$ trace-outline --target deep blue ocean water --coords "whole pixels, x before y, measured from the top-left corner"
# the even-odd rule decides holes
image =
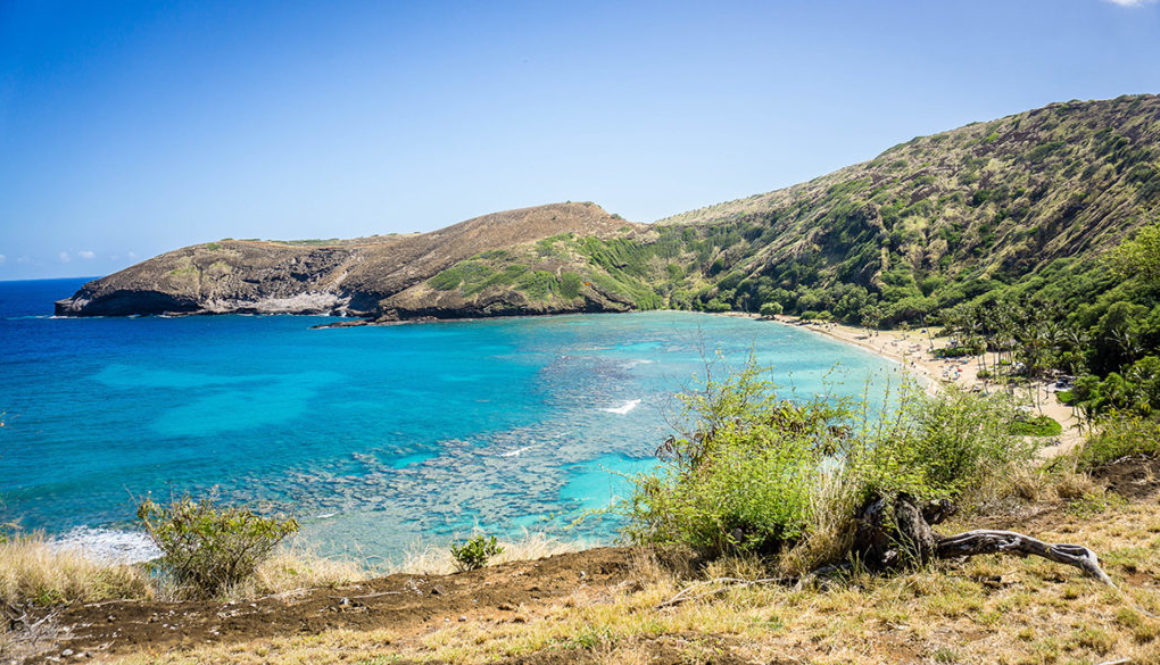
[[[601,507],[627,488],[621,475],[651,467],[655,449],[672,431],[665,418],[677,408],[672,397],[705,371],[705,354],[739,366],[751,350],[774,369],[776,382],[804,397],[824,390],[850,394],[879,389],[899,368],[866,352],[793,327],[743,318],[668,312],[523,318],[316,330],[310,326],[334,320],[315,316],[51,319],[52,301],[72,294],[84,279],[0,283],[0,449],[0,519],[98,544],[132,528],[134,497],[215,491],[222,501],[249,503],[298,517],[308,542],[369,557],[391,558],[416,541],[439,544],[479,527],[511,537],[528,528],[567,537],[609,540],[615,536],[616,519],[586,520],[578,527],[565,526],[589,509]]]

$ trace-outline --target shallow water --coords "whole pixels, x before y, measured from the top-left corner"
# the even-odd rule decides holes
[[[788,326],[742,318],[668,312],[463,321],[415,325],[309,330],[327,318],[242,316],[63,320],[50,318],[52,300],[70,295],[83,280],[0,283],[0,410],[7,413],[0,435],[0,522],[19,519],[21,524],[96,545],[105,541],[132,552],[120,532],[132,528],[133,498],[215,490],[225,501],[253,503],[299,517],[307,540],[364,557],[392,558],[416,539],[438,544],[479,527],[506,535],[543,528],[563,537],[613,538],[616,519],[587,519],[578,527],[563,530],[578,516],[627,491],[624,476],[654,465],[653,451],[671,431],[665,416],[675,411],[673,396],[705,370],[704,354],[740,365],[751,350],[774,369],[777,382],[803,397],[825,390],[854,395],[877,390],[898,367],[865,351]]]

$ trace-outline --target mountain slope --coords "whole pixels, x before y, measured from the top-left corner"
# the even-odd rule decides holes
[[[1144,96],[1097,102],[1057,104],[1041,109],[913,140],[888,150],[875,159],[790,188],[693,211],[657,223],[661,226],[731,228],[743,237],[733,246],[719,248],[720,264],[707,270],[727,273],[714,293],[700,294],[746,310],[772,300],[797,313],[822,310],[854,322],[858,303],[878,303],[886,317],[898,321],[948,306],[1048,269],[1057,259],[1093,259],[1140,225],[1156,218],[1160,202],[1160,97]]]
[[[908,141],[871,160],[793,187],[696,210],[609,238],[554,238],[550,250],[572,254],[591,271],[616,282],[612,289],[638,307],[757,311],[768,302],[783,311],[851,322],[920,322],[961,303],[979,301],[1013,286],[1042,291],[1043,280],[1090,285],[1063,277],[1089,271],[1095,258],[1156,216],[1160,206],[1160,96],[1135,96],[1095,102],[1069,102]],[[494,273],[513,263],[510,255],[497,262],[479,255],[459,268]],[[408,307],[439,302],[439,290],[427,284],[408,294]]]
[[[793,187],[688,212],[650,225],[630,225],[589,204],[560,204],[482,217],[429,234],[359,240],[308,247],[274,243],[217,242],[166,254],[90,284],[57,308],[64,315],[244,311],[332,312],[387,319],[618,310],[659,307],[757,311],[768,302],[786,312],[850,321],[913,322],[1019,284],[1041,290],[1042,282],[1089,270],[1095,258],[1156,216],[1160,206],[1160,97],[1146,95],[1091,102],[1068,102],[908,141],[873,159]]]

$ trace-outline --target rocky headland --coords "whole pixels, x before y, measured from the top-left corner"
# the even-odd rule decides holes
[[[431,317],[448,318],[589,311],[623,311],[632,304],[590,282],[579,285],[572,297],[554,297],[547,291],[537,299],[529,298],[524,285],[564,272],[569,264],[567,257],[547,257],[536,266],[542,274],[492,284],[466,294],[459,291],[437,291],[425,282],[475,254],[526,249],[542,239],[563,234],[602,238],[628,232],[639,228],[590,203],[560,203],[497,213],[475,218],[430,233],[380,236],[347,240],[289,242],[229,239],[190,246],[154,257],[114,274],[87,283],[73,296],[55,303],[57,316],[103,316],[243,313],[333,315],[385,321]]]

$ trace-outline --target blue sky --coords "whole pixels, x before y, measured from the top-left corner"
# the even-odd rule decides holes
[[[430,230],[487,212],[565,200],[591,200],[634,221],[649,221],[689,209],[782,187],[867,159],[902,140],[1059,101],[1160,91],[1160,2],[1120,0],[713,2],[317,2],[0,0],[0,279],[105,274],[170,248],[222,238],[323,238]]]

